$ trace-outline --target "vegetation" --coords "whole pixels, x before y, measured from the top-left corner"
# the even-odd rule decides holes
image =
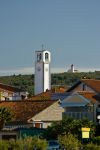
[[[24,75],[18,74],[20,75],[6,76],[0,77],[0,81],[1,83],[13,86],[23,90],[25,90],[29,92],[29,95],[33,95],[34,93],[34,75]]]
[[[99,150],[100,148],[100,136],[96,137],[95,136],[95,126],[92,121],[90,121],[86,119],[80,120],[76,120],[72,118],[64,118],[63,120],[52,124],[52,125],[48,127],[45,133],[46,137],[48,140],[53,139],[57,139],[59,142],[61,146],[61,148],[65,148],[67,150],[78,150],[82,149],[87,150]],[[82,133],[81,128],[83,127],[89,127],[90,129],[90,139],[86,139],[82,140]]]
[[[10,110],[4,107],[0,107],[0,131],[2,129],[4,124],[9,121],[11,120],[12,116],[12,114]]]
[[[94,72],[89,72],[85,73],[87,72],[75,73],[70,73],[66,72],[62,73],[56,73],[51,75],[51,85],[54,87],[59,85],[62,86],[69,87],[73,85],[73,83],[74,83],[78,80],[83,78],[94,79],[100,79],[100,71],[96,71]],[[24,75],[18,74],[20,75],[5,76],[1,76],[0,78],[0,82],[6,84],[20,88],[28,91],[30,95],[30,96],[34,94],[34,77],[33,73],[32,75]]]
[[[60,135],[58,138],[59,144],[60,142],[61,147],[63,147],[67,150],[74,150],[72,149],[76,150],[80,150],[81,146],[81,144],[77,138],[78,137],[76,137],[70,133],[69,133],[65,135]]]
[[[47,150],[48,144],[46,140],[38,138],[39,137],[25,137],[24,139],[20,139],[14,140],[15,139],[5,140],[0,140],[0,150],[34,150],[32,149],[36,150],[34,149],[39,150]],[[79,149],[86,150],[100,150],[100,146],[96,144],[90,143],[83,145],[85,144],[81,144],[81,142],[76,138],[78,137],[70,133],[69,133],[65,135],[60,135],[58,138],[58,140],[61,146],[61,149],[64,148],[67,150],[81,150]]]
[[[60,144],[63,149],[63,147],[67,150],[82,150],[80,149],[85,150],[100,150],[100,144],[95,144],[91,142],[92,143],[82,144],[80,140],[77,139],[77,136],[72,135],[74,134],[69,133],[66,135],[60,135],[58,138]]]
[[[0,140],[0,150],[8,150],[8,142],[3,140]]]
[[[91,128],[91,132],[90,133],[91,137],[93,137],[95,128],[95,126],[92,121],[90,121],[86,119],[80,120],[76,120],[72,118],[64,118],[64,119],[58,122],[53,123],[52,125],[48,127],[45,133],[45,137],[48,139],[58,139],[58,136],[61,135],[68,135],[66,134],[70,133],[76,136],[77,136],[78,139],[81,140],[82,136],[81,128],[83,127],[87,127]]]
[[[100,145],[100,136],[96,136],[98,137],[94,137],[92,140],[93,143],[99,145]]]
[[[87,150],[99,150],[100,148],[100,137],[94,137],[94,131],[95,127],[93,123],[90,121],[86,119],[80,120],[76,120],[72,118],[64,118],[62,121],[56,122],[51,125],[53,126],[48,127],[46,131],[42,137],[41,138],[34,136],[33,137],[29,136],[30,137],[26,136],[24,137],[16,140],[12,139],[4,141],[2,140],[0,140],[0,150],[20,150],[32,150],[36,148],[38,149],[36,150],[46,150],[48,146],[48,145],[47,141],[42,138],[44,138],[48,140],[55,139],[53,140],[57,139],[59,141],[61,148],[65,148],[67,150],[78,150],[82,149]],[[81,128],[83,127],[90,127],[91,129],[91,135],[92,135],[91,139],[91,143],[85,143],[85,145],[82,141],[82,135]]]
[[[23,139],[16,139],[18,140],[11,139],[8,141],[9,140],[6,141],[0,140],[0,150],[33,150],[34,149],[35,150],[35,148],[38,150],[46,150],[48,145],[46,140],[40,139],[37,137],[27,137]]]
[[[75,83],[77,80],[82,79],[100,79],[100,71],[96,71],[94,72],[86,72],[74,73],[70,73],[66,72],[62,73],[52,74],[51,79],[52,77],[51,84],[54,85],[63,85],[72,86],[74,82]]]
[[[100,146],[97,145],[92,143],[90,143],[86,145],[83,145],[83,149],[86,150],[100,150]]]

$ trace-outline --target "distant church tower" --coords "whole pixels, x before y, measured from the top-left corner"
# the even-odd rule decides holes
[[[72,63],[71,68],[71,72],[74,73],[74,65]]]
[[[35,54],[35,95],[39,94],[40,93],[47,91],[45,90],[50,90],[51,88],[51,81],[50,68],[50,64],[51,56],[49,51],[45,50],[40,50],[42,51],[36,51]]]

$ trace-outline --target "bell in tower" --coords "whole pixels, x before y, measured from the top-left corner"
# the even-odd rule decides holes
[[[40,93],[47,91],[45,90],[50,90],[51,88],[51,82],[50,67],[51,55],[49,51],[45,50],[41,50],[43,51],[36,51],[35,54],[35,95],[39,94]]]

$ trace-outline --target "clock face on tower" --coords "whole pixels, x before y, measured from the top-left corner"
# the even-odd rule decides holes
[[[45,71],[48,71],[48,68],[46,68]]]

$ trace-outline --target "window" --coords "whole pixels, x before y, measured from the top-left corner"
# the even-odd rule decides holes
[[[83,91],[86,91],[86,86],[87,85],[83,84]]]
[[[45,53],[45,60],[48,60],[48,53]]]
[[[43,124],[44,123],[38,122],[37,121],[34,125],[35,128],[42,128]]]
[[[37,61],[40,61],[42,58],[41,52],[40,54],[37,54]]]

